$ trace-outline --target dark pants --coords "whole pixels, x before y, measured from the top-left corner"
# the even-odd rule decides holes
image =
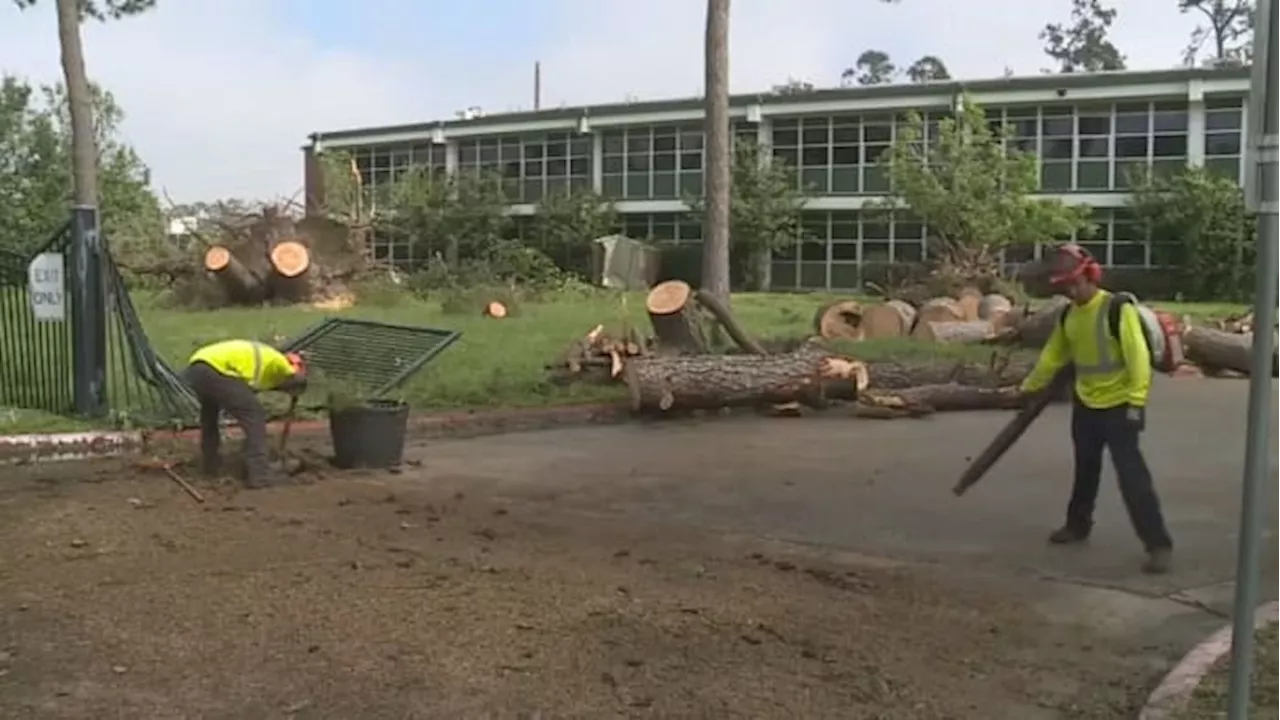
[[[184,371],[184,379],[195,392],[200,403],[201,447],[205,474],[216,474],[219,470],[220,414],[223,410],[236,421],[244,432],[244,458],[247,484],[254,485],[265,483],[269,478],[270,471],[267,452],[266,411],[249,384],[240,379],[223,375],[206,363],[196,361]]]
[[[1084,535],[1091,530],[1102,470],[1103,449],[1109,447],[1123,501],[1135,531],[1148,551],[1172,548],[1172,543],[1165,525],[1152,477],[1139,446],[1140,430],[1126,420],[1126,406],[1099,410],[1085,407],[1077,400],[1073,407],[1072,426],[1075,460],[1075,477],[1067,514],[1067,526]]]

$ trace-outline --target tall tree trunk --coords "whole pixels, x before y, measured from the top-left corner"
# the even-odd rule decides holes
[[[97,152],[93,121],[92,98],[85,67],[80,31],[79,0],[56,0],[61,57],[68,100],[71,129],[71,150],[73,166],[74,200],[77,205],[96,206],[98,202],[97,169]]]
[[[706,196],[703,231],[703,252],[701,274],[701,288],[728,304],[730,285],[730,208],[731,184],[731,141],[729,117],[728,34],[730,0],[707,0],[707,13],[705,43],[705,192]]]

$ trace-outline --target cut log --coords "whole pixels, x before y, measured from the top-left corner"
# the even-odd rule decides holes
[[[285,278],[296,278],[307,272],[311,266],[310,252],[305,245],[300,242],[292,240],[286,240],[277,243],[271,250],[269,255],[271,264],[275,272]]]
[[[862,340],[864,336],[863,320],[864,310],[860,302],[852,300],[843,300],[827,303],[818,308],[814,318],[814,331],[820,336],[826,339],[844,338],[854,340]]]
[[[203,261],[205,267],[217,280],[222,287],[228,298],[235,302],[245,303],[252,302],[260,302],[265,293],[265,284],[262,278],[248,268],[225,246],[213,245],[206,250]]]
[[[915,325],[916,309],[902,300],[890,300],[880,305],[865,306],[862,311],[861,326],[864,339],[905,337],[911,332]]]
[[[957,295],[957,304],[962,314],[962,319],[966,321],[971,321],[980,319],[980,307],[984,296],[980,289],[970,286],[962,289]]]
[[[483,311],[483,315],[494,319],[505,319],[508,315],[508,311],[506,306],[501,302],[495,300],[486,303]]]
[[[945,322],[962,321],[964,317],[964,311],[955,299],[941,297],[929,300],[921,306],[918,312],[912,334],[913,338],[922,331],[922,326],[930,322]]]
[[[1210,328],[1187,326],[1183,333],[1183,345],[1186,359],[1196,364],[1210,374],[1226,370],[1250,375],[1252,368],[1252,349],[1253,333],[1232,333]],[[1280,366],[1275,354],[1273,353],[1270,373],[1275,377]]]
[[[877,390],[894,390],[926,385],[957,384],[985,387],[999,387],[1019,384],[1030,372],[1034,366],[1035,359],[1021,356],[1007,356],[994,352],[992,359],[985,363],[975,362],[959,362],[953,363],[921,361],[906,362],[894,361],[871,362],[867,364],[870,378],[870,388]]]
[[[792,353],[769,355],[729,355],[671,356],[634,359],[626,364],[623,371],[630,393],[632,409],[637,412],[663,412],[713,409],[748,406],[764,407],[794,402],[810,407],[826,406],[824,386],[844,386],[852,396],[868,384],[867,367],[858,361],[836,355],[818,343],[808,342]]]
[[[650,290],[646,299],[646,307],[661,351],[678,354],[701,354],[707,351],[708,343],[702,322],[699,318],[692,288],[685,281],[671,280],[659,284]]]
[[[1022,436],[1030,426],[1056,398],[1061,397],[1074,382],[1074,374],[1070,369],[1060,372],[1054,379],[1048,388],[1027,400],[1023,408],[997,435],[992,441],[966,469],[952,490],[955,495],[960,496],[983,478],[986,474]]]
[[[993,293],[984,296],[979,306],[979,318],[990,321],[995,325],[997,329],[1004,327],[1006,323],[1013,318],[1013,305],[1011,299],[999,294]]]
[[[973,321],[919,322],[913,336],[923,341],[929,341],[947,344],[976,344],[992,339],[995,335],[995,328],[991,322],[984,320],[971,320]]]
[[[214,245],[208,248],[204,255],[204,268],[210,272],[219,272],[227,268],[233,260],[230,250],[224,246]]]
[[[695,301],[712,315],[735,343],[746,352],[754,354],[767,354],[763,346],[748,333],[737,321],[735,317],[726,305],[717,297],[713,294],[698,290],[694,295]]]

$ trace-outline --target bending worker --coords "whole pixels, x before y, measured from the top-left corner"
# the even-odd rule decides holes
[[[248,340],[226,340],[202,347],[192,354],[183,375],[186,382],[195,392],[200,404],[201,443],[203,470],[206,475],[217,475],[220,470],[220,413],[225,410],[240,426],[244,433],[245,485],[253,489],[268,486],[273,480],[267,453],[267,413],[257,396],[258,391],[281,391],[297,397],[306,390],[306,369],[302,357],[295,353],[284,353],[264,343]]]
[[[1167,573],[1173,551],[1151,475],[1138,443],[1145,424],[1145,408],[1152,377],[1150,352],[1138,310],[1130,301],[1119,304],[1119,328],[1110,328],[1112,295],[1098,286],[1102,271],[1098,262],[1077,244],[1067,244],[1055,249],[1049,260],[1051,285],[1072,301],[1050,336],[1033,371],[1022,384],[1022,391],[1029,394],[1046,390],[1058,373],[1074,363],[1075,374],[1071,431],[1074,448],[1074,482],[1064,525],[1048,537],[1052,544],[1082,543],[1091,533],[1102,468],[1103,449],[1109,447],[1125,508],[1147,554],[1144,573]]]

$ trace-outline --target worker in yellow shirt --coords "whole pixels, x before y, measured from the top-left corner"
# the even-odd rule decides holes
[[[245,484],[252,489],[271,485],[273,479],[267,452],[267,414],[256,394],[261,391],[282,391],[298,397],[306,389],[306,368],[302,357],[296,353],[284,353],[264,343],[250,340],[226,340],[199,348],[191,356],[183,375],[186,382],[195,392],[200,404],[201,444],[203,467],[205,475],[216,475],[220,469],[220,413],[224,411],[238,422],[244,433]]]
[[[1071,426],[1075,465],[1074,480],[1065,525],[1050,535],[1051,544],[1082,543],[1090,534],[1101,475],[1104,448],[1109,448],[1126,510],[1148,556],[1142,570],[1149,573],[1168,572],[1173,544],[1167,531],[1151,474],[1139,446],[1152,374],[1150,350],[1137,308],[1130,301],[1119,305],[1119,328],[1110,328],[1111,305],[1120,300],[1098,286],[1102,271],[1099,263],[1078,245],[1068,244],[1055,249],[1048,261],[1052,286],[1071,300],[1021,389],[1027,395],[1046,390],[1059,372],[1074,364],[1074,399]]]

